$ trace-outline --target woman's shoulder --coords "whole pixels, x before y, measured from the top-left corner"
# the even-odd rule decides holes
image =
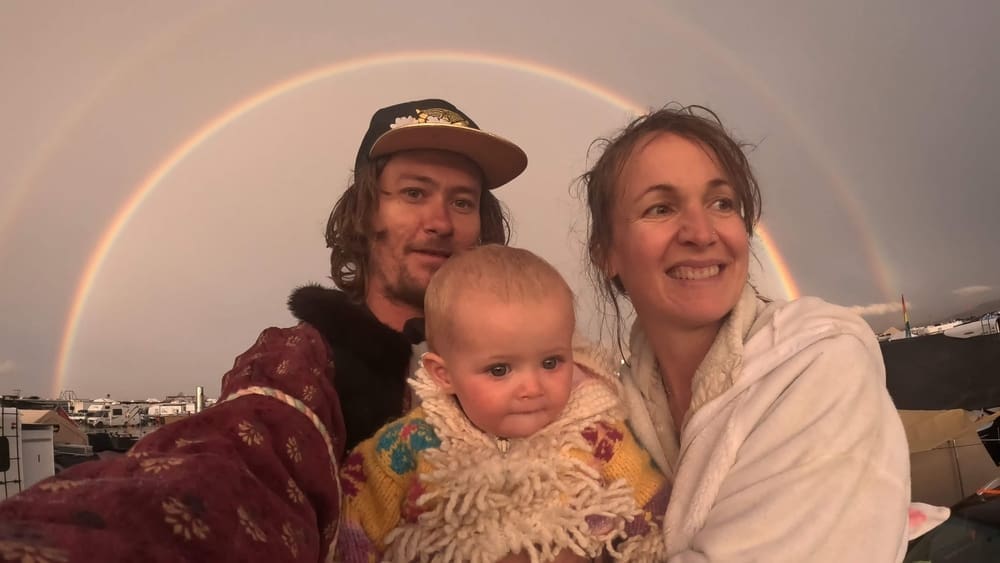
[[[804,297],[793,301],[768,303],[761,311],[749,338],[744,344],[742,380],[746,383],[764,378],[772,382],[780,374],[803,383],[814,378],[827,382],[831,371],[838,372],[836,376],[841,385],[850,386],[849,380],[865,387],[876,384],[884,386],[884,368],[875,332],[859,315],[847,308],[829,303],[816,297]]]
[[[804,343],[842,336],[853,336],[868,344],[877,344],[874,330],[855,312],[849,308],[830,303],[818,297],[807,296],[790,301],[774,301],[765,303],[758,314],[748,340],[760,337],[770,340],[772,345],[788,341],[796,341]]]

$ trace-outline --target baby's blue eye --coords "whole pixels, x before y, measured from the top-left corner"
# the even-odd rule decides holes
[[[503,364],[498,364],[490,367],[488,371],[492,376],[497,377],[502,377],[506,375],[511,371],[509,365]]]
[[[542,361],[542,365],[543,369],[549,370],[553,370],[557,368],[560,364],[562,360],[559,358],[554,357],[552,358],[547,358]]]

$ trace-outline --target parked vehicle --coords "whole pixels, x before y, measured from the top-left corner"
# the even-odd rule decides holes
[[[117,427],[139,425],[142,420],[142,416],[147,407],[143,404],[112,402],[93,403],[86,412],[85,423],[89,426],[94,428]]]

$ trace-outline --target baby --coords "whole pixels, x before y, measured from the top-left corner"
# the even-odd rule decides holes
[[[628,561],[658,560],[665,553],[661,525],[670,487],[626,427],[613,366],[593,348],[574,343],[575,318],[573,292],[553,266],[526,250],[489,244],[450,258],[433,277],[425,297],[426,331],[429,349],[410,383],[421,405],[380,430],[352,452],[340,471],[346,502],[337,556],[344,561],[458,561],[495,562],[512,554],[530,561],[550,561],[570,553],[585,559],[607,554]]]

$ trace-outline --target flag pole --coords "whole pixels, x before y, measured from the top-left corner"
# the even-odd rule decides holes
[[[903,314],[903,318],[905,326],[905,338],[911,338],[912,336],[911,327],[910,323],[907,309],[906,305],[905,296],[901,294],[902,310]]]

